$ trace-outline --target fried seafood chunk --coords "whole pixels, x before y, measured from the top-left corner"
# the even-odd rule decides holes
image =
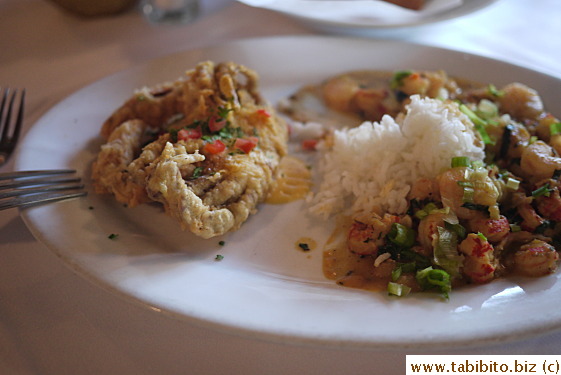
[[[114,194],[117,200],[132,206],[148,201],[163,203],[166,213],[178,220],[182,227],[204,238],[214,237],[239,228],[257,208],[268,194],[281,158],[286,154],[287,129],[285,124],[262,98],[258,90],[258,78],[256,73],[245,67],[231,63],[216,64],[204,61],[188,72],[184,78],[166,86],[168,90],[158,95],[153,94],[159,90],[145,90],[140,103],[137,96],[130,99],[103,124],[101,133],[107,140],[93,166],[93,180],[97,192]],[[146,133],[160,133],[157,137],[145,142]]]
[[[102,145],[98,157],[93,166],[92,178],[94,182],[94,188],[97,194],[113,194],[117,201],[124,203],[132,207],[145,202],[149,200],[145,191],[143,182],[137,183],[128,167],[140,152],[141,146],[141,140],[147,125],[141,120],[128,120],[117,127],[109,136],[106,144]]]

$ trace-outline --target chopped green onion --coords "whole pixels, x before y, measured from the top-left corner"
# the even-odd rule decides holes
[[[538,142],[538,137],[536,136],[531,136],[529,140],[528,144],[532,144],[536,142],[537,140]]]
[[[489,206],[485,205],[477,204],[468,202],[464,202],[461,207],[476,211],[489,212]]]
[[[394,89],[399,88],[402,84],[403,79],[411,75],[413,73],[412,72],[408,70],[403,70],[405,71],[399,71],[395,72],[392,78],[391,83],[391,88]]]
[[[403,271],[402,267],[400,266],[398,266],[392,270],[391,275],[391,279],[392,281],[396,281],[401,275]]]
[[[501,97],[505,94],[504,93],[502,90],[498,90],[493,84],[489,84],[487,87],[487,90],[489,94],[495,97]]]
[[[549,183],[546,183],[546,184],[535,190],[531,192],[532,197],[536,198],[542,196],[550,197],[550,192],[554,190],[549,188]]]
[[[473,182],[469,181],[457,181],[457,184],[462,187],[469,187],[473,188],[474,186]]]
[[[518,189],[520,185],[520,181],[510,177],[508,177],[506,183],[507,188],[514,190],[518,190]]]
[[[437,235],[434,247],[434,262],[452,275],[459,275],[459,270],[464,258],[457,252],[458,236],[456,232],[442,227],[437,227]]]
[[[451,166],[452,168],[459,167],[470,167],[471,165],[471,163],[469,157],[465,157],[461,156],[463,157],[453,157],[451,160]]]
[[[484,127],[487,125],[486,121],[482,119],[474,112],[468,107],[464,104],[460,104],[459,108],[461,112],[465,114],[476,126],[480,126]]]
[[[414,244],[415,240],[415,234],[414,230],[403,225],[398,223],[393,223],[389,233],[388,232],[388,237],[393,243],[406,248],[410,247]]]
[[[396,281],[402,274],[403,273],[411,273],[415,271],[416,269],[416,262],[410,262],[408,263],[404,263],[398,264],[398,266],[393,269],[391,275],[391,279],[392,281]]]
[[[561,133],[561,122],[558,122],[550,124],[550,135],[556,135]]]
[[[445,220],[444,222],[445,226],[445,229],[449,230],[456,234],[457,235],[459,239],[464,239],[466,236],[467,232],[465,227],[458,223],[451,223]]]
[[[393,282],[389,282],[387,288],[389,296],[390,295],[398,296],[399,297],[403,297],[409,294],[411,290],[411,288],[405,285]]]
[[[478,231],[477,235],[481,240],[486,241],[487,241],[487,239],[485,235],[483,233],[479,232]]]
[[[515,224],[509,224],[511,232],[519,232],[521,231],[521,227],[519,225]]]
[[[419,284],[423,290],[438,289],[442,294],[444,298],[448,299],[448,295],[451,290],[451,277],[446,271],[438,269],[433,269],[432,267],[428,267],[424,269],[417,272],[416,278]]]
[[[487,99],[483,99],[478,103],[477,108],[477,114],[484,118],[488,120],[489,119],[498,116],[499,113],[497,105],[493,102]]]
[[[462,199],[464,203],[472,203],[474,202],[474,198],[475,192],[474,188],[468,187],[463,187],[463,195]]]
[[[491,139],[486,130],[486,126],[489,124],[484,120],[482,119],[475,113],[465,105],[461,103],[460,107],[460,111],[464,113],[472,122],[483,140],[484,144],[488,144],[493,145],[497,142]]]

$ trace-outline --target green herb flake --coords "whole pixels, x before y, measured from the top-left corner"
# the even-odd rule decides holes
[[[550,124],[550,135],[556,135],[561,134],[561,122],[558,122]]]
[[[202,174],[203,170],[203,167],[196,167],[193,172],[191,179],[195,179],[199,178]]]
[[[551,192],[554,190],[549,188],[549,183],[546,183],[546,184],[535,190],[531,192],[532,197],[536,198],[542,196],[549,197]]]
[[[224,259],[224,256],[220,254],[217,254],[214,260],[216,261],[220,261]]]
[[[310,248],[308,244],[306,243],[299,243],[298,246],[304,251],[310,251]]]
[[[389,282],[388,285],[387,290],[389,295],[397,296],[398,297],[402,297],[406,296],[410,293],[411,289],[411,288],[405,285],[393,282]]]
[[[119,235],[114,233],[113,233],[107,236],[109,237],[106,238],[113,240],[117,239]]]
[[[500,97],[504,96],[504,91],[502,91],[496,88],[497,87],[492,84],[490,84],[487,86],[487,90],[489,94],[495,97]]]
[[[225,241],[222,240],[217,243],[221,246],[224,246],[225,245]]]

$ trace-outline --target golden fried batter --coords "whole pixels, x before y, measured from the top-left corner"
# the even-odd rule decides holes
[[[94,163],[92,176],[97,193],[111,193],[119,201],[131,206],[150,201],[162,202],[167,213],[178,220],[182,227],[204,238],[210,238],[239,228],[256,209],[257,205],[264,200],[269,190],[280,159],[286,153],[287,129],[285,124],[259,95],[257,74],[246,67],[232,63],[203,62],[179,80],[150,89],[146,88],[139,91],[112,115],[102,126],[101,135],[107,139]],[[151,133],[155,134],[146,144],[146,139]]]

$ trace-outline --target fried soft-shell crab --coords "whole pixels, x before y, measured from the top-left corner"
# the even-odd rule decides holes
[[[217,236],[238,228],[265,198],[272,183],[280,158],[286,154],[287,129],[285,124],[262,98],[258,91],[258,78],[255,72],[243,66],[231,63],[202,62],[177,81],[139,90],[103,123],[101,135],[107,140],[93,165],[92,176],[96,192],[113,194],[117,200],[131,207],[150,201],[156,201],[163,204],[167,213],[178,220],[182,227],[204,238]]]

